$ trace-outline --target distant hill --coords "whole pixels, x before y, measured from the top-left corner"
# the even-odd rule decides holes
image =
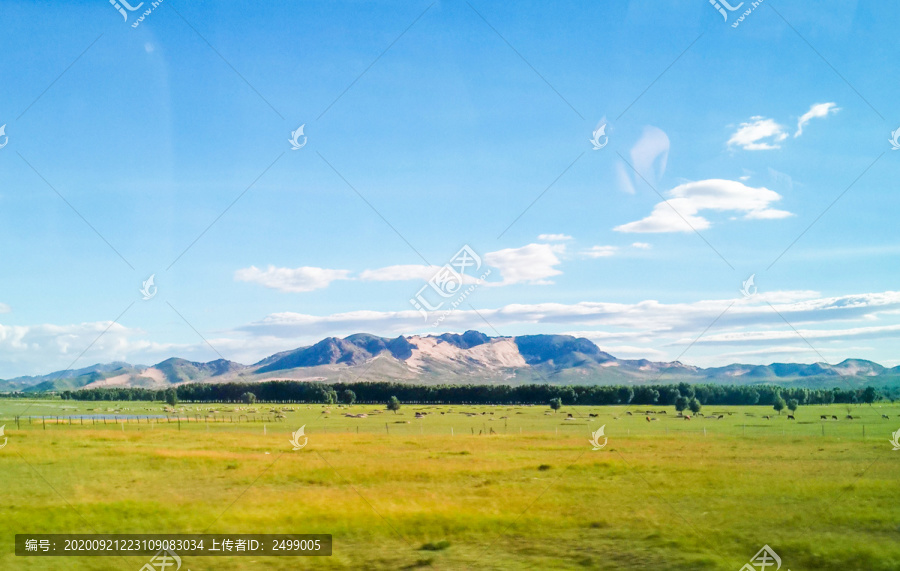
[[[512,384],[533,383],[574,384],[643,384],[680,382],[734,384],[776,383],[783,385],[817,388],[859,386],[900,386],[900,367],[887,368],[871,361],[848,359],[835,365],[824,363],[805,364],[775,363],[768,365],[735,364],[705,369],[676,362],[618,359],[587,339],[564,335],[527,335],[515,337],[490,337],[478,331],[467,331],[463,334],[447,333],[439,335],[385,338],[361,332],[344,338],[328,337],[312,345],[277,353],[249,366],[221,359],[203,363],[171,357],[151,367],[117,362],[35,376],[20,377],[0,381],[0,391],[42,392],[114,386],[161,388],[189,382],[250,382],[277,379],[320,381],[391,381],[421,384],[466,383]]]

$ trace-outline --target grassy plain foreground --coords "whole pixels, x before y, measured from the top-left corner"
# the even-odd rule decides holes
[[[175,423],[79,424],[14,421],[15,415],[160,414],[161,404],[0,400],[0,419],[9,441],[0,453],[0,570],[140,569],[147,557],[26,558],[13,556],[15,533],[332,533],[334,556],[313,558],[186,557],[182,569],[599,569],[738,570],[766,543],[782,557],[784,570],[900,570],[900,451],[893,451],[888,439],[900,426],[900,405],[855,406],[848,421],[845,405],[801,407],[794,422],[766,407],[705,407],[703,414],[724,414],[724,419],[678,419],[672,406],[649,423],[641,407],[566,407],[554,414],[539,406],[404,406],[396,415],[378,406],[287,405],[281,422],[209,422]],[[248,407],[186,404],[181,415],[210,414],[237,419]],[[289,435],[303,424],[310,441],[304,449],[292,452]],[[605,424],[608,445],[591,451],[590,433]],[[253,406],[261,417],[275,405]]]

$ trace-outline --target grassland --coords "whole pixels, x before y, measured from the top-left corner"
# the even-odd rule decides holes
[[[846,406],[800,407],[795,422],[764,407],[708,407],[703,413],[723,413],[724,419],[677,419],[671,406],[651,423],[637,407],[566,407],[554,414],[542,406],[403,406],[397,415],[374,406],[331,407],[290,405],[280,422],[137,423],[97,425],[14,422],[15,415],[160,414],[161,404],[0,400],[0,424],[6,424],[7,446],[0,451],[0,569],[140,569],[148,558],[16,558],[12,552],[15,533],[331,533],[334,537],[334,556],[317,558],[186,558],[183,569],[549,569],[609,569],[738,570],[766,543],[776,550],[789,570],[900,570],[900,451],[893,451],[888,439],[900,426],[900,405],[855,406],[848,421]],[[217,413],[219,419],[249,413],[236,406],[185,405],[181,415]],[[310,441],[304,449],[292,452],[288,438],[303,424]],[[609,442],[602,450],[592,451],[587,438],[604,424]],[[257,404],[257,418],[273,407]],[[345,413],[368,414],[368,418],[348,418]]]

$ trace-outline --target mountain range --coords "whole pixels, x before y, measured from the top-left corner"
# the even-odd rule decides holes
[[[313,345],[273,354],[250,366],[222,359],[203,363],[173,357],[151,366],[115,362],[42,375],[0,380],[0,391],[42,392],[102,387],[134,387],[161,388],[191,382],[217,383],[286,380],[341,382],[368,381],[390,381],[417,384],[505,384],[543,383],[562,384],[660,384],[676,382],[738,384],[774,383],[812,388],[900,385],[900,367],[888,368],[867,360],[848,359],[838,364],[817,363],[811,364],[775,363],[768,365],[734,364],[722,367],[702,368],[675,362],[619,359],[603,351],[590,340],[566,335],[527,335],[515,337],[490,337],[478,331],[467,331],[463,334],[447,333],[436,335],[387,338],[361,333],[342,338],[328,337]]]

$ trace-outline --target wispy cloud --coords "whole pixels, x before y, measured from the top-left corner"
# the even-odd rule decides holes
[[[616,254],[618,247],[612,246],[596,245],[582,252],[582,255],[592,258],[610,257]]]
[[[641,137],[630,150],[629,154],[632,168],[653,185],[657,185],[666,171],[668,156],[670,148],[670,140],[665,132],[655,126],[645,126],[642,133]],[[618,181],[621,189],[630,194],[635,194],[635,182],[633,182],[633,171],[620,161],[616,165]]]
[[[711,179],[681,184],[668,192],[668,201],[656,204],[651,214],[643,219],[618,226],[613,229],[620,232],[641,233],[689,232],[695,230],[702,230],[710,227],[711,222],[698,213],[706,210],[743,212],[745,219],[773,219],[793,216],[790,212],[770,208],[773,203],[782,199],[778,193],[763,187],[756,188],[747,186],[740,182],[720,179]]]
[[[254,266],[237,270],[234,277],[238,281],[257,283],[271,289],[287,292],[307,292],[328,287],[333,281],[349,279],[350,270],[339,270],[305,266],[296,268],[281,268],[270,265],[264,271]]]
[[[562,263],[557,255],[565,252],[565,245],[559,244],[553,245],[536,243],[517,248],[504,249],[484,255],[485,262],[489,265],[499,269],[503,280],[498,285],[506,285],[522,283],[545,285],[554,283],[548,278],[562,274],[556,267]]]
[[[814,118],[823,118],[840,110],[834,102],[813,104],[808,111],[800,117],[798,121],[797,130],[794,135],[795,138],[801,135],[805,126]]]
[[[730,147],[753,151],[781,149],[781,144],[788,136],[787,128],[773,119],[759,115],[751,117],[747,122],[741,123],[726,144]],[[804,127],[814,118],[823,118],[835,113],[840,110],[834,102],[813,104],[808,111],[799,118],[796,131],[792,137],[798,138],[803,132]]]
[[[394,265],[376,269],[365,270],[359,274],[359,279],[365,281],[398,281],[419,280],[428,281],[440,269],[438,266],[418,265]]]
[[[788,137],[784,127],[771,119],[760,116],[753,116],[749,122],[741,123],[738,128],[728,141],[729,147],[739,147],[750,151],[780,149],[779,143]]]
[[[573,239],[573,237],[569,235],[563,234],[541,234],[538,236],[538,240],[543,241],[568,241]]]

